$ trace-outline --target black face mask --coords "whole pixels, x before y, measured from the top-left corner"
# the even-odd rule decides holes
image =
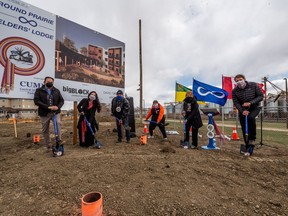
[[[52,82],[48,82],[48,84],[47,82],[45,86],[49,88],[53,87],[53,83]]]

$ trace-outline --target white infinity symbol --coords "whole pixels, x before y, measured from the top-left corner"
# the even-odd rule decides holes
[[[201,96],[205,96],[209,94],[210,94],[218,98],[224,98],[225,96],[226,95],[222,92],[216,91],[208,91],[204,88],[200,86],[197,88],[197,91]],[[201,92],[201,90],[203,91],[204,89],[204,92]]]

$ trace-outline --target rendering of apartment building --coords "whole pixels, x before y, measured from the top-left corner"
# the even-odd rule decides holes
[[[109,48],[108,51],[108,69],[117,73],[120,75],[124,75],[125,71],[124,72],[125,64],[125,60],[124,62],[125,56],[123,52],[121,47],[118,48]]]
[[[112,72],[113,72],[119,75],[124,75],[125,61],[124,62],[125,57],[121,47],[112,48],[108,48],[108,50],[105,50],[101,47],[99,47],[95,45],[88,44],[88,51],[87,56],[96,60],[97,60],[98,64],[103,64],[102,67],[107,68]]]

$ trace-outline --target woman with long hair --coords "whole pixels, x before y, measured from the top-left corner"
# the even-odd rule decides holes
[[[95,133],[97,128],[98,131],[98,124],[95,117],[96,111],[99,113],[101,110],[101,105],[97,94],[95,91],[91,91],[88,95],[88,97],[81,100],[78,105],[77,108],[80,114],[80,116],[77,127],[78,128],[79,136],[79,141],[80,146],[84,147],[88,147],[93,145],[97,142],[96,140]],[[89,127],[90,126],[93,131],[93,134],[91,131]]]

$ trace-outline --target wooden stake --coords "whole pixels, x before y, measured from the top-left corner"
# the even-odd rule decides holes
[[[77,101],[74,101],[73,112],[73,145],[77,144]]]
[[[18,137],[17,132],[16,122],[16,118],[10,118],[8,119],[13,121],[14,129],[15,137],[17,138]]]

